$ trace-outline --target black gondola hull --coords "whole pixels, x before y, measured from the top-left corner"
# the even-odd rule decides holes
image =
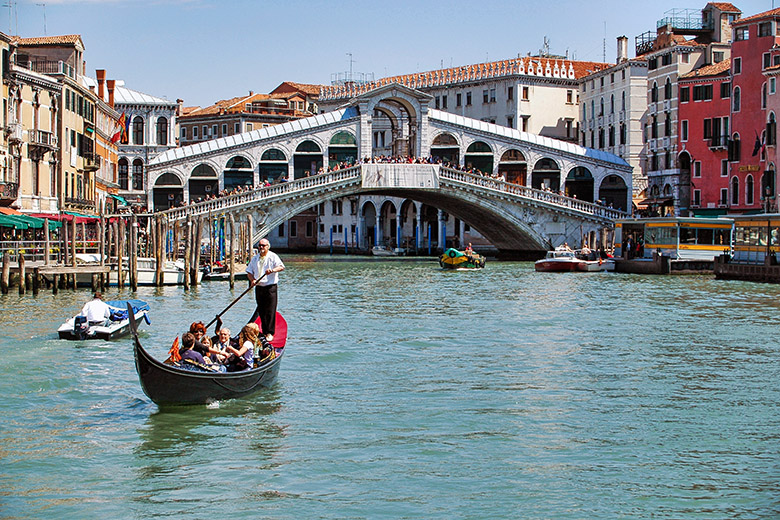
[[[275,382],[282,360],[284,349],[277,349],[277,355],[274,359],[258,368],[237,372],[204,372],[187,370],[163,363],[151,356],[143,347],[139,341],[136,328],[132,326],[131,330],[134,342],[135,365],[144,393],[159,406],[168,406],[202,404],[250,395],[264,388],[268,388]]]

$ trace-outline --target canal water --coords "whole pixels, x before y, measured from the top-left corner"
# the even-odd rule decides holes
[[[0,392],[0,518],[43,518],[420,519],[547,518],[762,519],[780,517],[780,349],[777,326],[780,287],[700,277],[534,273],[532,264],[490,262],[482,272],[443,272],[435,262],[289,256],[280,286],[280,308],[291,326],[287,350],[275,389],[247,398],[163,413],[142,393],[135,371],[130,340],[71,342],[56,340],[55,328],[89,298],[87,291],[0,296]],[[193,320],[208,321],[243,291],[243,284],[230,291],[226,282],[208,282],[187,293],[181,288],[140,288],[137,297],[150,302],[152,324],[142,332],[142,343],[162,358],[173,340]],[[225,323],[237,331],[253,309],[250,295],[227,312]],[[112,289],[109,298],[130,296]]]

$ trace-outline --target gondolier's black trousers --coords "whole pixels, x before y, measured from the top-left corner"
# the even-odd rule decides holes
[[[277,284],[271,285],[256,285],[255,292],[257,307],[254,315],[250,321],[254,321],[256,317],[260,316],[261,320],[262,333],[266,335],[269,334],[275,334],[277,301]]]

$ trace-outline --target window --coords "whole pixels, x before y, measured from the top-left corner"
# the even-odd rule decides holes
[[[765,109],[767,105],[767,84],[763,82],[761,89],[761,109]]]
[[[442,107],[443,109],[447,109],[448,107],[448,97],[447,95],[443,95],[442,98]]]
[[[695,206],[700,206],[701,204],[701,190],[697,189],[693,189],[693,196],[692,205]]]
[[[615,81],[615,74],[613,73],[611,73],[611,83],[614,83]]]
[[[514,120],[513,116],[507,116],[507,127],[510,128],[514,128]]]
[[[750,205],[754,204],[754,181],[752,175],[748,175],[746,178],[745,187],[745,195],[746,205]]]
[[[253,129],[253,124],[251,123],[247,123],[247,131],[252,131]]]
[[[456,96],[456,107],[461,107],[462,105],[462,95],[461,93],[457,93]]]
[[[614,95],[611,95],[610,98],[610,113],[613,114],[614,114]]]
[[[769,94],[775,94],[776,90],[776,78],[772,77],[773,78],[769,78]]]
[[[217,126],[216,124],[212,126],[212,137],[218,137],[218,124]]]
[[[160,117],[157,121],[157,145],[168,145],[168,120],[164,117]]]
[[[762,65],[763,69],[769,68],[771,65],[771,58],[770,53],[764,53],[762,56]]]
[[[614,126],[610,126],[609,128],[608,135],[608,142],[610,147],[616,146],[615,145],[615,131]]]
[[[712,136],[712,119],[703,119],[703,136],[701,136],[705,139],[710,139]]]
[[[240,123],[236,122],[235,124],[234,122],[234,134],[239,134],[240,132]]]
[[[668,100],[672,98],[672,85],[671,81],[668,77],[664,87],[664,99]]]
[[[497,89],[494,88],[490,89],[490,102],[496,102],[496,90]]]
[[[622,97],[621,104],[621,110],[625,111],[626,109],[626,93],[627,92],[623,91],[621,97]]]
[[[725,99],[730,97],[731,95],[731,83],[729,82],[724,82],[720,84],[720,95],[721,99]]]
[[[748,40],[749,38],[749,28],[747,27],[739,27],[734,30],[734,37],[735,41],[741,41]]]
[[[739,112],[741,105],[741,92],[739,87],[735,87],[733,91],[732,100],[732,112]]]
[[[685,103],[689,101],[690,92],[689,87],[680,87],[679,91],[680,95],[680,101],[681,103]]]
[[[670,65],[672,62],[672,54],[670,53],[663,56],[662,57],[662,66]]]
[[[283,237],[285,236],[285,232],[284,223],[281,223],[278,227],[278,235],[279,237]]]
[[[774,113],[770,113],[766,127],[766,131],[765,133],[767,146],[776,146],[776,121]]]
[[[487,90],[483,90],[483,103],[488,103],[489,101],[489,91]]]
[[[600,127],[598,135],[598,144],[600,149],[603,149],[605,144],[605,136],[604,129]]]
[[[471,92],[467,92],[466,95],[466,106],[471,106],[472,104],[472,94]]]
[[[193,126],[192,129],[193,139],[197,139],[198,137],[198,128],[197,126]]]
[[[440,96],[435,96],[435,109],[439,109],[440,107]]]
[[[297,221],[293,220],[288,221],[289,229],[289,234],[290,238],[296,238],[297,236]]]
[[[693,101],[708,101],[712,99],[712,94],[713,90],[712,85],[697,85],[693,87]]]
[[[657,69],[658,65],[657,58],[653,58],[648,60],[648,68],[649,70],[653,70]]]
[[[713,63],[719,63],[723,61],[725,56],[724,57],[724,52],[720,51],[714,51],[713,54]]]
[[[227,128],[228,128],[227,124],[222,124],[222,136],[226,136],[227,134]]]
[[[728,160],[734,162],[740,161],[741,155],[741,144],[740,137],[738,133],[734,133],[731,139],[728,144]]]
[[[667,113],[666,115],[664,127],[664,135],[668,137],[672,135],[672,117],[670,113]]]
[[[600,100],[600,105],[599,116],[603,116],[604,114],[604,101],[603,96]]]
[[[187,131],[186,127],[181,127],[180,130],[180,139],[184,140],[187,136]]]
[[[513,86],[509,86],[507,90],[507,96],[508,100],[513,100],[514,98],[514,90]]]
[[[653,138],[657,138],[658,136],[657,120],[657,116],[653,116],[652,118],[651,129],[651,137]]]
[[[720,193],[720,197],[719,204],[725,207],[728,203],[728,188],[721,188]]]
[[[685,120],[681,121],[681,141],[686,142],[688,139],[688,120]]]
[[[739,205],[739,179],[736,177],[732,177],[732,195],[731,199],[732,201],[732,205]]]
[[[140,116],[136,116],[133,120],[133,144],[140,145],[144,144],[144,120]]]
[[[573,91],[571,90],[567,90],[566,99],[566,103],[568,104],[572,104],[573,102]]]
[[[741,57],[734,57],[732,61],[733,74],[737,75],[741,73]]]
[[[620,144],[622,145],[626,144],[626,136],[627,128],[625,124],[621,123],[620,128]]]
[[[531,99],[529,97],[529,87],[523,87],[522,92],[522,99],[527,101],[527,100]]]
[[[209,137],[208,134],[208,126],[204,125],[202,128],[202,137],[203,139],[207,139]]]
[[[652,87],[651,90],[651,102],[653,102],[653,103],[658,101],[658,87],[656,82],[654,82]]]
[[[306,234],[306,238],[312,238],[314,234],[314,222],[310,221],[306,221],[306,228],[305,232]]]
[[[701,168],[702,166],[701,161],[695,161],[694,163],[693,176],[695,178],[700,178],[701,176]]]
[[[772,26],[771,22],[763,22],[758,24],[758,37],[764,37],[772,35]]]

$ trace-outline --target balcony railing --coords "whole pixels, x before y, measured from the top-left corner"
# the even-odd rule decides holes
[[[69,205],[78,209],[95,209],[95,203],[93,200],[76,197],[65,197],[65,204]]]
[[[713,149],[720,148],[726,149],[728,147],[729,135],[713,135],[710,141],[709,148]]]
[[[18,195],[18,183],[8,182],[4,181],[0,181],[0,199],[16,199]]]
[[[82,156],[83,162],[83,167],[85,171],[95,171],[100,169],[101,161],[101,157],[94,153],[87,153]]]
[[[6,130],[9,141],[14,142],[18,142],[22,141],[23,129],[21,123],[16,122],[14,123],[8,123],[5,130]]]
[[[74,67],[62,61],[48,61],[44,60],[36,61],[24,61],[17,59],[15,66],[27,69],[40,74],[51,75],[64,75],[76,80],[76,72]]]
[[[28,130],[29,144],[45,147],[48,148],[53,149],[57,147],[57,140],[53,133],[51,132],[40,130]]]

